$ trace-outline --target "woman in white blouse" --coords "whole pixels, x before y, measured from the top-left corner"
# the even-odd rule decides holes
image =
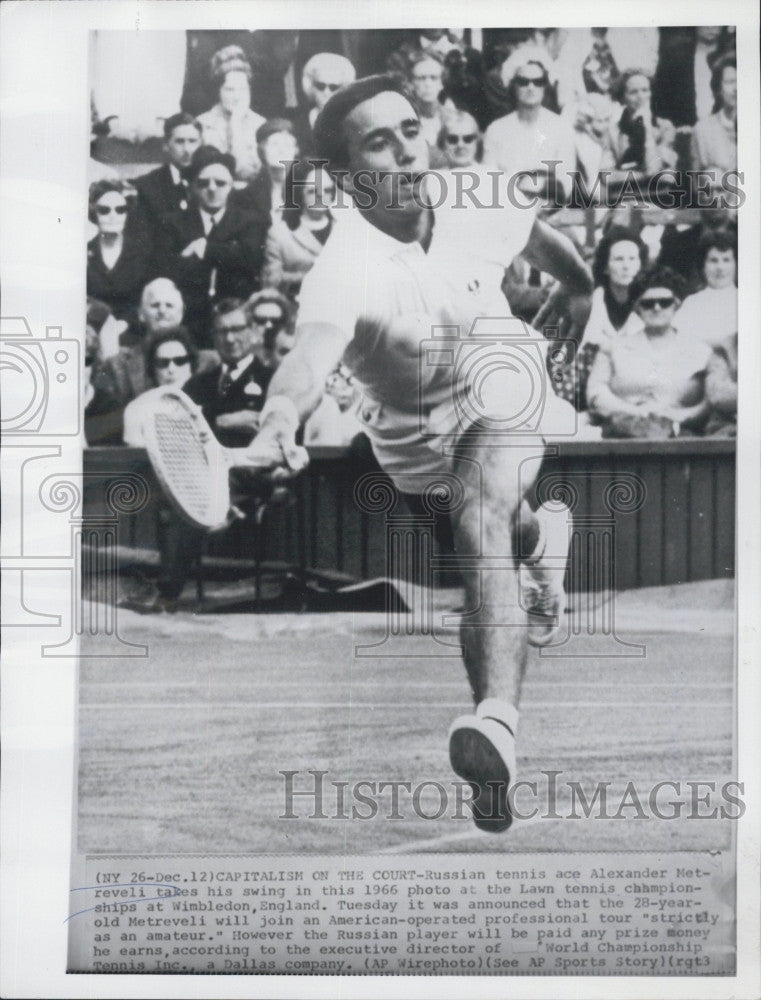
[[[719,229],[706,231],[699,244],[698,264],[705,284],[703,289],[686,298],[675,318],[675,325],[696,339],[715,347],[738,331],[738,295],[736,281],[737,270],[736,251],[736,238],[732,232]]]

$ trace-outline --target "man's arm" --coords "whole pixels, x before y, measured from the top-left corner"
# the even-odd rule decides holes
[[[570,239],[538,218],[534,223],[523,255],[532,265],[556,278],[564,287],[567,295],[590,296],[594,287],[591,273]]]
[[[350,337],[345,331],[328,323],[309,323],[297,328],[296,343],[292,351],[286,356],[270,382],[265,405],[262,411],[259,432],[247,451],[245,464],[264,470],[270,470],[275,478],[286,478],[304,468],[308,459],[305,450],[296,446],[296,431],[318,406],[323,396],[326,379],[339,363]]]
[[[582,335],[591,310],[591,295],[594,286],[591,273],[571,240],[538,218],[534,223],[523,255],[531,264],[555,278],[559,282],[532,321],[532,326],[541,331],[545,325],[556,324],[560,318],[566,318],[570,321],[566,336],[575,331]]]
[[[267,395],[268,402],[278,396],[288,397],[294,404],[298,413],[300,423],[304,422],[318,406],[322,398],[327,377],[339,364],[348,342],[348,337],[340,328],[328,323],[308,323],[297,328],[296,341],[293,349],[285,358],[271,380]]]

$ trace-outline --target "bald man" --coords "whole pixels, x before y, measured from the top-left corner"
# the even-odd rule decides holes
[[[148,283],[142,291],[138,314],[138,323],[130,327],[120,335],[118,353],[106,360],[99,375],[97,387],[115,400],[116,409],[112,415],[115,433],[120,441],[124,407],[133,399],[152,386],[146,371],[144,348],[147,341],[153,334],[182,325],[185,309],[183,297],[175,284],[167,278],[159,277]],[[198,370],[203,372],[219,361],[215,351],[203,351],[199,353]]]

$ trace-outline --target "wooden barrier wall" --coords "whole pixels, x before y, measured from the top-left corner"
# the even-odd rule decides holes
[[[579,546],[613,545],[613,586],[623,589],[733,576],[735,557],[735,442],[730,439],[695,439],[660,442],[639,441],[569,442],[558,446],[556,454],[545,461],[539,477],[540,494],[564,496],[574,503],[574,524]],[[359,580],[386,574],[386,515],[361,512],[354,499],[355,482],[366,471],[353,464],[342,449],[314,448],[310,468],[298,485],[296,501],[289,507],[268,510],[263,523],[263,558],[319,569],[341,571]],[[144,451],[130,448],[92,448],[84,452],[85,514],[93,514],[105,493],[105,481],[129,471],[143,475],[150,485],[151,502],[137,514],[124,516],[119,525],[120,546],[156,549],[156,502],[160,492]],[[210,541],[209,555],[254,558],[253,537],[245,521]],[[600,589],[601,580],[589,577],[575,582],[577,589]]]

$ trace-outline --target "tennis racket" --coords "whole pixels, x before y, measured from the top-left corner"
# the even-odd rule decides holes
[[[223,447],[213,434],[199,407],[179,389],[168,387],[156,395],[143,426],[146,449],[154,471],[167,497],[180,515],[193,526],[208,530],[216,530],[228,524],[232,517],[229,478],[231,466],[251,464],[242,459],[248,449]]]

